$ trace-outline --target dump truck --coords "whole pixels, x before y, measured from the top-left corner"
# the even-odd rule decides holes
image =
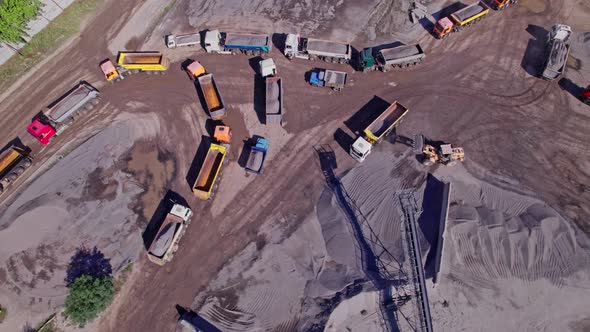
[[[226,147],[219,144],[211,143],[204,161],[195,181],[192,187],[192,191],[196,197],[203,200],[207,200],[211,199],[217,179],[220,175],[220,171],[224,162],[226,155]]]
[[[312,60],[320,59],[328,62],[347,63],[351,60],[352,48],[350,44],[309,38],[303,38],[296,34],[288,34],[285,41],[284,55],[289,59],[298,58]]]
[[[352,145],[349,152],[351,156],[359,162],[363,162],[372,151],[372,147],[382,140],[386,136],[398,125],[409,110],[407,108],[395,101],[382,113],[376,118],[363,130],[362,135],[358,137]]]
[[[216,29],[206,31],[204,39],[204,44],[206,52],[210,53],[229,54],[236,54],[240,53],[250,55],[260,55],[269,53],[272,48],[272,41],[270,36],[266,34],[233,33],[221,32]]]
[[[45,145],[49,143],[52,137],[61,133],[74,121],[74,118],[81,114],[84,110],[89,110],[99,103],[99,91],[88,83],[84,82],[80,82],[79,84],[70,90],[56,101],[48,106],[48,109],[35,118],[31,124],[27,127],[27,131]]]
[[[380,70],[384,72],[396,67],[402,68],[422,62],[425,57],[425,53],[419,44],[414,44],[410,45],[404,45],[393,47],[378,49],[372,48],[364,48],[359,54],[359,58],[357,62],[358,70],[365,72],[373,70]]]
[[[259,70],[260,74],[263,78],[271,76],[276,76],[277,74],[277,69],[274,61],[271,57],[267,59],[261,60],[259,63]]]
[[[265,81],[265,109],[266,117],[265,124],[278,124],[282,126],[284,125],[283,117],[285,112],[283,106],[283,90],[282,79],[279,77],[267,77]]]
[[[215,80],[212,74],[207,74],[197,77],[204,98],[207,110],[210,116],[214,120],[218,120],[224,118],[226,114],[225,104]]]
[[[589,105],[590,105],[590,84],[588,87],[581,92],[581,98],[583,102]]]
[[[196,45],[200,43],[200,35],[197,31],[197,33],[184,34],[180,35],[176,35],[170,34],[165,37],[166,43],[167,48],[174,48],[183,46],[187,46],[191,47]]]
[[[518,3],[519,0],[493,0],[492,3],[492,4],[496,10],[502,10],[510,6],[510,5]]]
[[[178,249],[179,243],[191,221],[193,214],[192,210],[190,208],[177,203],[174,203],[171,209],[167,214],[148,250],[147,254],[149,260],[161,266],[172,260],[175,253]]]
[[[13,145],[12,145],[1,153],[0,154],[0,194],[2,194],[10,184],[14,182],[20,175],[24,173],[25,169],[31,166],[32,162],[29,151]]]
[[[165,74],[165,73],[169,66],[169,59],[159,52],[143,52],[125,51],[123,52],[119,52],[116,65],[109,59],[102,61],[100,67],[106,80],[110,82],[116,82],[121,80],[131,74],[142,72],[149,74]]]
[[[490,9],[482,0],[478,2],[456,11],[450,14],[450,15],[439,20],[435,23],[433,31],[437,38],[442,39],[446,38],[451,32],[456,32],[460,31],[464,28],[478,22],[489,13]]]
[[[554,25],[549,33],[548,33],[546,41],[546,48],[544,64],[540,76],[545,80],[553,80],[559,78],[565,71],[570,50],[569,38],[572,32],[569,26],[561,24]]]
[[[344,87],[346,83],[347,79],[347,73],[345,72],[329,70],[316,68],[311,72],[310,79],[309,83],[314,86],[325,87],[329,87],[336,91],[341,91]]]
[[[264,163],[268,149],[269,145],[269,141],[262,137],[257,137],[255,145],[251,146],[249,156],[246,163],[245,170],[251,173],[259,175],[261,174]]]
[[[450,144],[442,144],[434,145],[427,141],[423,134],[415,136],[414,143],[414,152],[421,156],[422,164],[426,166],[431,166],[437,163],[447,166],[455,166],[457,162],[463,162],[465,158],[465,153],[463,147],[454,147]]]

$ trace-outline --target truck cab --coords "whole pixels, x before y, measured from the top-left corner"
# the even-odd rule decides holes
[[[210,30],[206,31],[204,38],[204,44],[206,52],[210,53],[215,52],[222,52],[223,50],[221,46],[221,42],[223,39],[221,34],[219,30],[215,29],[216,30]]]
[[[519,1],[517,0],[494,0],[493,3],[495,5],[495,9],[498,10],[502,10],[506,8],[512,4],[515,4]]]
[[[231,128],[228,126],[219,125],[215,127],[214,132],[214,136],[215,140],[223,144],[230,144],[232,135]]]
[[[112,61],[107,59],[100,64],[100,67],[104,75],[106,80],[110,82],[118,80],[123,78],[119,73],[116,67]]]
[[[356,141],[351,145],[349,153],[356,160],[362,163],[371,152],[372,150],[372,144],[370,143],[362,137],[358,137]]]
[[[177,47],[176,40],[175,36],[173,35],[168,35],[165,37],[166,43],[167,48],[175,48]]]
[[[436,22],[434,26],[434,32],[439,39],[442,39],[446,37],[452,30],[454,26],[453,22],[447,17],[444,17]]]
[[[299,35],[297,34],[288,34],[285,41],[284,54],[287,58],[291,59],[295,57],[298,52],[299,46]]]
[[[27,128],[27,130],[30,134],[38,139],[41,143],[41,144],[45,145],[49,144],[50,140],[56,133],[56,129],[51,126],[46,120],[41,117],[37,117]]]
[[[193,62],[189,64],[186,68],[186,69],[191,76],[193,78],[197,78],[207,73],[204,67],[197,61],[193,61]]]
[[[259,69],[260,73],[263,78],[270,76],[276,76],[277,74],[277,69],[274,61],[271,57],[267,59],[261,60],[259,63]]]
[[[359,70],[365,71],[372,68],[375,64],[375,58],[373,55],[373,48],[364,48],[359,54],[358,64],[359,66]]]
[[[590,85],[585,89],[583,90],[581,94],[582,96],[582,101],[587,104],[590,105]]]

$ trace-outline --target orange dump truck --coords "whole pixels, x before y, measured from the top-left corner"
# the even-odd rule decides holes
[[[220,175],[220,171],[225,160],[227,150],[226,146],[212,143],[209,148],[207,154],[195,181],[192,187],[192,190],[195,196],[200,199],[207,200],[211,198],[217,179]]]
[[[0,194],[12,183],[32,164],[32,160],[27,151],[15,146],[11,146],[0,154]]]
[[[207,110],[213,120],[218,120],[224,118],[226,114],[225,104],[212,74],[206,74],[198,77],[198,81],[205,100]]]

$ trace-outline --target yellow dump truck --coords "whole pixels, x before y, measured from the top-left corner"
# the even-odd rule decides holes
[[[32,160],[27,151],[15,146],[11,146],[0,154],[0,194],[13,182],[32,164]]]
[[[119,52],[117,59],[117,65],[127,70],[136,71],[141,71],[157,73],[163,72],[167,70],[169,66],[169,61],[161,52]]]
[[[207,200],[211,198],[215,183],[220,173],[220,171],[225,159],[227,149],[225,146],[212,143],[210,146],[204,161],[193,185],[192,190],[195,196],[200,199]]]

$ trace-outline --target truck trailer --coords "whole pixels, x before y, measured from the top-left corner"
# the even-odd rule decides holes
[[[358,137],[356,141],[351,146],[350,151],[350,155],[359,162],[363,162],[372,150],[372,147],[382,140],[386,136],[398,125],[409,110],[407,108],[395,101],[382,113],[376,118],[363,130],[362,135]]]
[[[566,25],[558,24],[553,26],[551,31],[547,35],[545,56],[543,68],[540,76],[545,80],[553,80],[559,78],[565,71],[570,50],[569,38],[572,32],[570,27]]]
[[[288,34],[285,41],[284,55],[289,59],[298,58],[312,60],[320,59],[328,62],[349,63],[351,59],[352,49],[351,44],[308,38],[303,38],[296,34]]]
[[[175,203],[166,216],[148,250],[147,255],[149,260],[161,266],[171,261],[178,248],[180,240],[186,232],[186,229],[190,223],[193,215],[192,210],[188,207]]]
[[[218,120],[224,118],[226,114],[225,104],[221,95],[218,87],[212,74],[206,74],[198,77],[197,79],[205,100],[206,107],[208,112],[213,120]]]
[[[373,70],[380,70],[384,72],[396,67],[400,68],[418,64],[425,58],[425,53],[419,44],[413,44],[411,45],[404,45],[393,47],[379,49],[371,48],[365,48],[359,53],[358,66],[358,70],[365,72]]]
[[[267,77],[265,80],[265,109],[266,117],[265,124],[278,124],[282,126],[284,125],[283,116],[285,112],[283,106],[283,90],[282,79],[279,77]]]
[[[45,145],[49,143],[52,136],[61,134],[74,120],[74,118],[81,114],[84,110],[89,110],[99,103],[99,91],[88,83],[84,82],[80,82],[79,84],[70,90],[51,105],[27,127],[27,131]]]
[[[12,145],[7,149],[0,153],[0,195],[4,192],[8,186],[14,182],[32,163],[32,159],[28,151],[19,147]]]
[[[266,34],[233,33],[225,32],[220,32],[218,29],[205,31],[204,44],[206,52],[210,53],[231,54],[236,54],[240,53],[248,55],[260,55],[269,53],[272,48],[272,40],[270,36]]]
[[[193,185],[192,190],[196,197],[203,200],[207,200],[211,198],[215,185],[216,180],[220,175],[220,171],[224,162],[227,150],[225,146],[218,144],[212,143],[209,148],[202,166]]]
[[[456,32],[461,31],[464,27],[469,26],[478,22],[489,13],[490,9],[483,1],[480,1],[452,13],[447,17],[445,17],[437,21],[434,26],[434,34],[440,39],[444,39],[452,32]]]
[[[183,46],[187,46],[191,47],[196,45],[200,43],[200,33],[191,33],[189,34],[176,35],[170,34],[165,37],[166,43],[167,48],[174,48]]]

